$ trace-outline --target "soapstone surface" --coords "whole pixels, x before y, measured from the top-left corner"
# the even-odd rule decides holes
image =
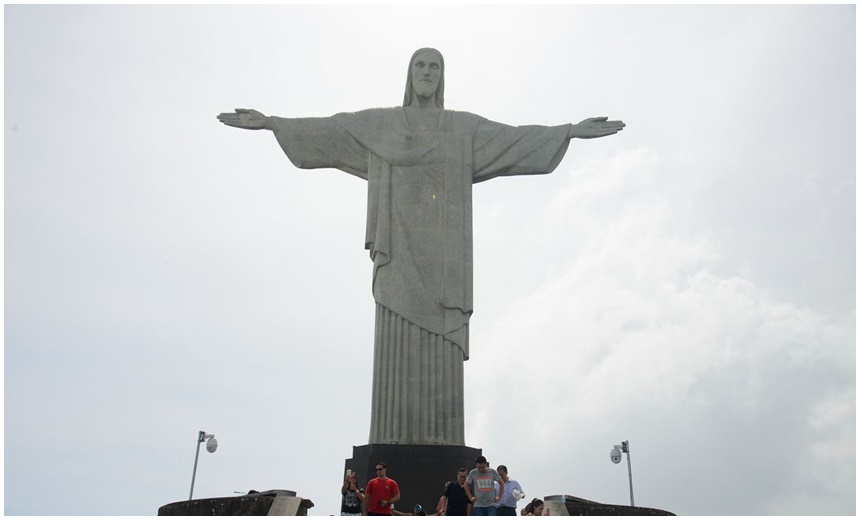
[[[473,311],[472,214],[472,184],[503,176],[547,174],[553,171],[564,157],[571,138],[594,138],[618,133],[625,124],[602,117],[551,127],[534,125],[515,127],[491,121],[469,112],[444,110],[444,59],[436,49],[418,49],[409,62],[403,107],[371,109],[325,117],[303,118],[268,117],[255,110],[240,109],[217,116],[223,123],[240,128],[270,130],[291,162],[298,168],[335,168],[367,180],[368,198],[365,246],[373,263],[372,290],[376,305],[370,444],[401,444],[464,445],[463,362],[469,359],[469,320]]]

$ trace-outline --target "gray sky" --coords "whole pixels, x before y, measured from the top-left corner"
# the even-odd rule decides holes
[[[295,170],[270,134],[223,127],[214,115],[240,106],[282,116],[321,116],[401,103],[408,58],[420,46],[440,48],[446,58],[446,106],[513,125],[566,123],[604,114],[629,125],[614,138],[575,142],[553,175],[500,179],[475,186],[475,309],[466,375],[466,442],[509,470],[530,497],[564,493],[618,505],[628,502],[626,467],[609,462],[611,445],[630,439],[636,503],[688,515],[855,514],[855,344],[855,6],[490,6],[456,7],[5,6],[5,513],[12,515],[152,515],[162,504],[187,499],[198,429],[216,433],[221,448],[200,455],[195,497],[227,496],[250,489],[291,489],[315,502],[318,516],[337,513],[344,458],[368,440],[373,326],[370,261],[364,248],[365,181],[335,170]]]

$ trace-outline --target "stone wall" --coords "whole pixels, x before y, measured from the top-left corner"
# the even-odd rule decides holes
[[[296,496],[296,492],[281,490],[271,490],[263,492],[252,492],[247,495],[239,496],[198,499],[167,504],[158,509],[158,516],[307,516],[308,510],[314,506],[312,501]]]

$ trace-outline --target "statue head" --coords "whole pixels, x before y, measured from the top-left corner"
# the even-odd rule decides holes
[[[414,53],[410,59],[403,105],[408,106],[412,105],[415,96],[426,97],[432,96],[434,102],[431,104],[437,108],[444,108],[444,58],[438,50],[431,48],[421,48]]]

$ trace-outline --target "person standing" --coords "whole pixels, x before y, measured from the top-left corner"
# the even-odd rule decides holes
[[[392,515],[392,507],[400,498],[400,491],[398,485],[393,479],[387,478],[387,465],[382,462],[376,462],[376,471],[377,477],[369,481],[366,487],[366,502],[368,516],[388,516]]]
[[[497,510],[495,506],[505,491],[505,483],[494,469],[488,467],[487,460],[483,455],[476,458],[476,468],[471,471],[467,477],[465,489],[468,498],[473,505],[473,516],[496,516]],[[495,482],[499,482],[499,492],[496,493]]]
[[[467,475],[467,470],[464,468],[459,468],[456,482],[449,482],[445,489],[439,509],[440,512],[444,512],[444,516],[469,516],[469,511],[470,503],[465,490]]]
[[[504,493],[498,493],[502,497],[496,505],[498,516],[516,516],[516,504],[517,500],[521,499],[525,494],[520,484],[515,480],[509,478],[508,473],[508,468],[504,465],[497,466],[497,472],[505,484]],[[495,488],[499,488],[498,483]]]
[[[362,516],[362,504],[365,498],[364,490],[358,487],[357,480],[357,475],[348,469],[342,489],[342,497],[341,516]]]
[[[534,498],[530,503],[526,505],[522,512],[522,516],[544,516],[545,509],[544,508],[544,503],[541,499]]]

